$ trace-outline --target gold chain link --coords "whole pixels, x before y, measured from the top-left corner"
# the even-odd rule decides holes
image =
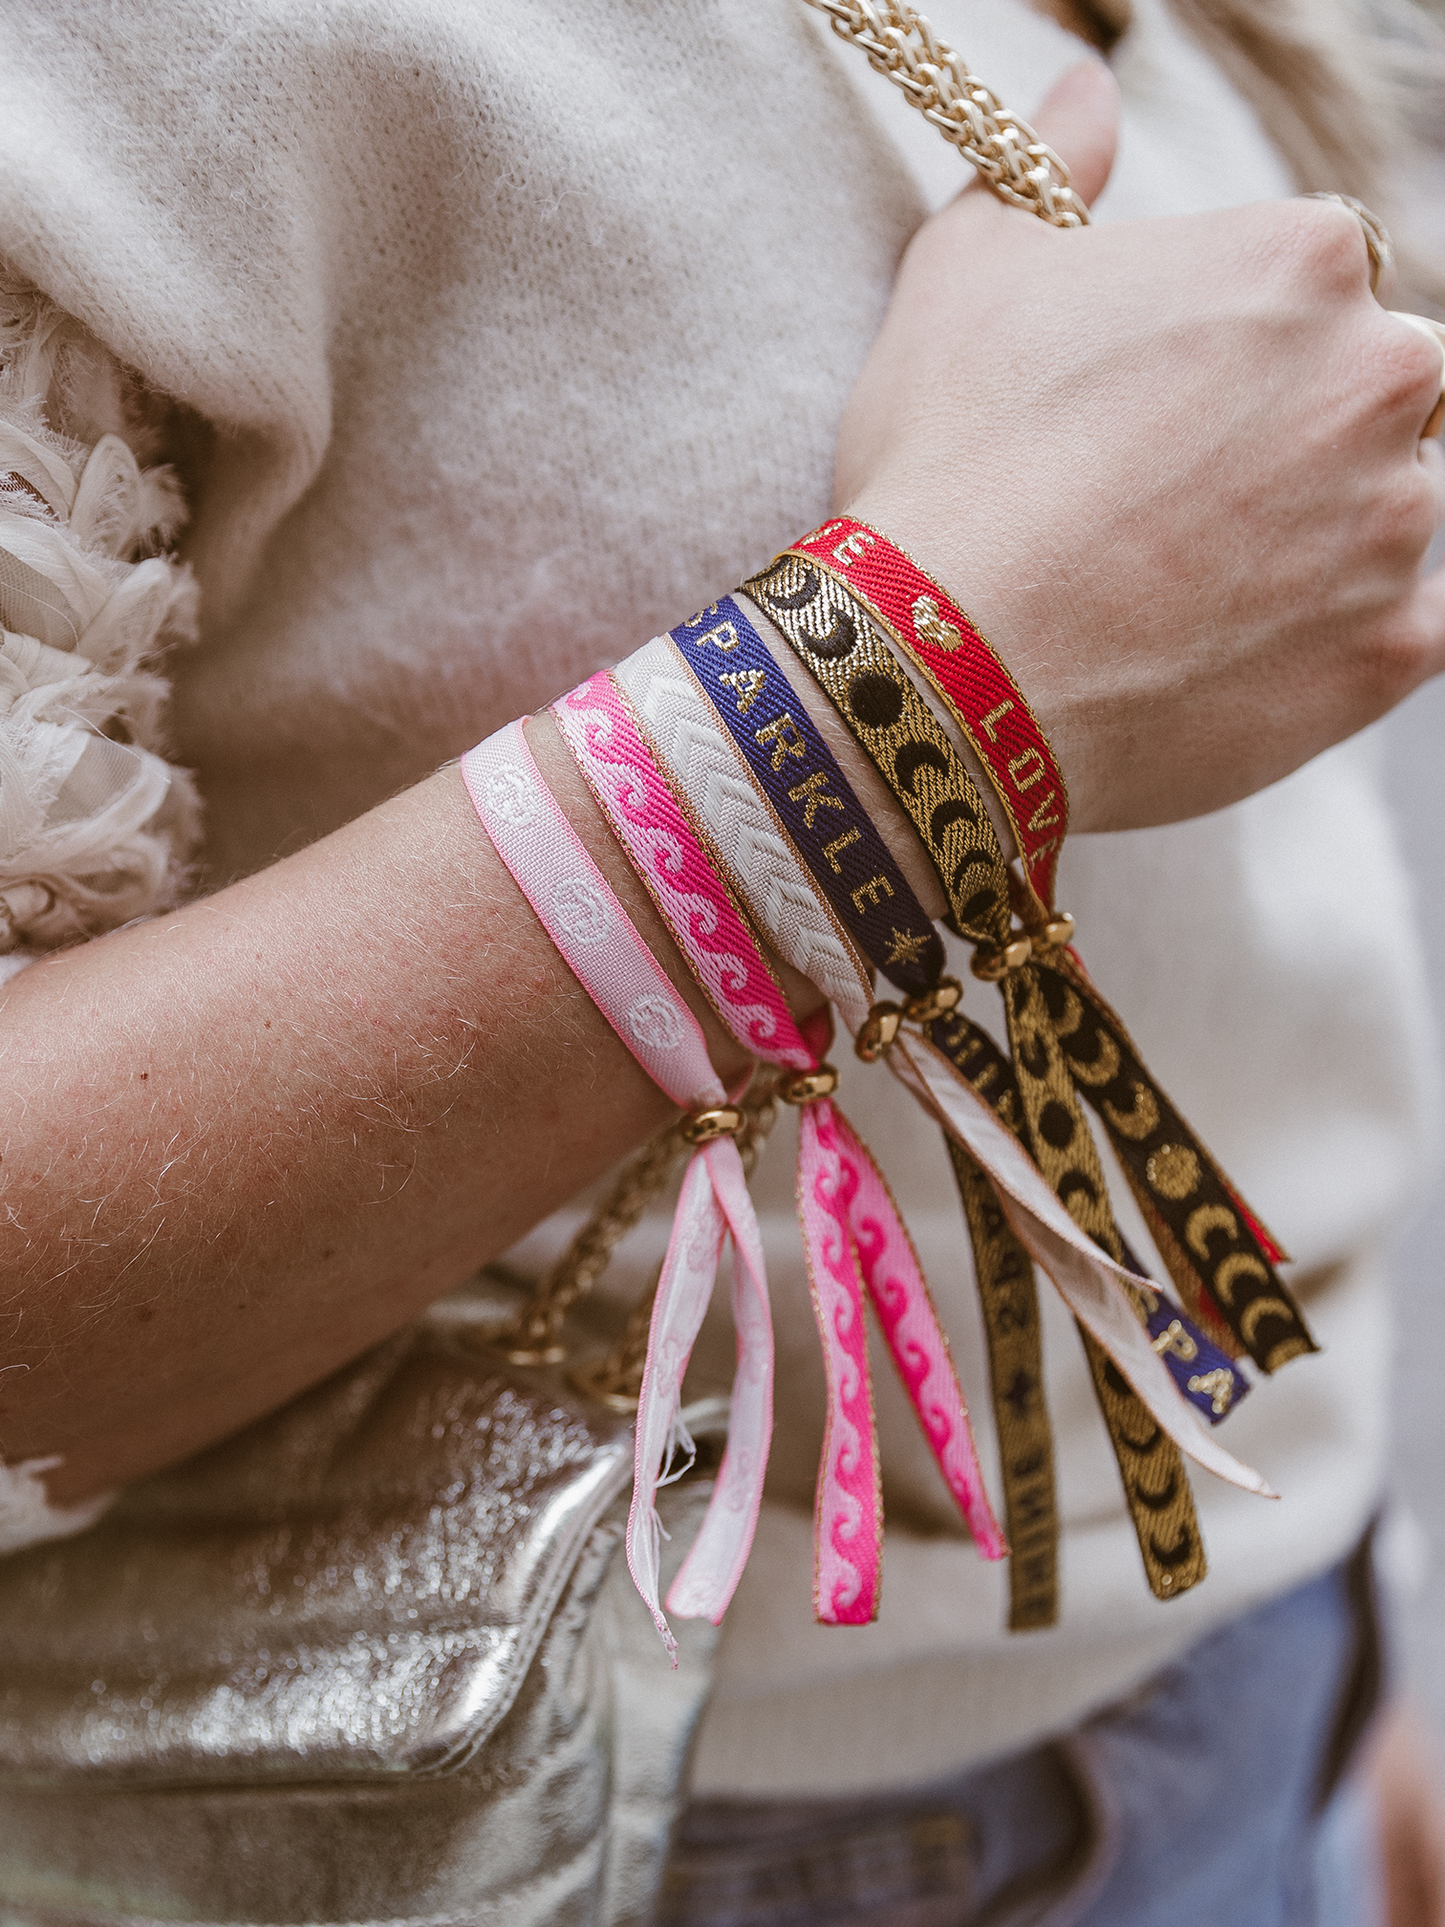
[[[661,1271],[660,1265],[643,1297],[634,1305],[621,1338],[600,1361],[579,1367],[570,1375],[578,1388],[620,1411],[636,1411],[646,1358],[652,1309]],[[759,1070],[743,1103],[744,1124],[736,1139],[745,1175],[750,1177],[778,1116],[778,1088],[782,1074],[766,1066]]]
[[[538,1280],[531,1299],[504,1327],[488,1335],[488,1345],[518,1365],[557,1364],[568,1356],[560,1334],[567,1312],[605,1272],[616,1247],[666,1184],[676,1164],[689,1149],[675,1124],[659,1133],[624,1165],[614,1184],[550,1269]]]
[[[661,1131],[624,1165],[612,1187],[557,1260],[536,1284],[531,1299],[503,1326],[486,1334],[486,1346],[517,1365],[549,1365],[563,1362],[568,1354],[561,1335],[566,1314],[606,1271],[616,1247],[666,1185],[677,1163],[692,1149],[676,1123]],[[656,1280],[634,1311],[620,1343],[589,1376],[588,1388],[608,1397],[616,1380],[624,1397],[634,1375],[639,1385],[650,1311]],[[736,1139],[745,1170],[749,1175],[776,1119],[778,1074],[760,1069],[741,1105],[745,1121]]]
[[[904,96],[975,168],[1001,198],[1059,228],[1075,228],[1089,224],[1086,206],[1073,190],[1067,166],[1027,123],[1006,108],[954,50],[937,38],[928,19],[900,0],[809,0],[808,4],[828,16],[835,32],[864,53],[872,66],[900,89]]]

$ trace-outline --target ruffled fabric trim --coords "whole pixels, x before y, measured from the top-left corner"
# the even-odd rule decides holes
[[[195,637],[196,595],[189,571],[162,551],[185,520],[181,493],[167,468],[142,468],[121,432],[103,432],[90,444],[51,427],[56,411],[127,426],[120,376],[107,352],[39,294],[0,280],[0,955],[29,957],[170,907],[182,893],[199,830],[199,805],[190,776],[166,760],[163,721],[169,686],[156,668],[168,647]],[[63,383],[71,406],[55,401]]]
[[[195,637],[197,595],[188,570],[163,552],[186,518],[179,488],[167,468],[140,466],[130,440],[145,449],[125,375],[104,347],[35,290],[0,276],[0,985],[48,951],[165,910],[181,897],[199,832],[200,806],[190,775],[166,760],[163,720],[169,689],[157,666],[168,647]],[[68,1508],[49,1504],[42,1476],[62,1462],[53,1456],[0,1467],[0,1554],[80,1532],[105,1513],[111,1494]]]

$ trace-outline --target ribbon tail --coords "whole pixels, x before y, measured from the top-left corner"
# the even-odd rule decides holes
[[[758,1520],[772,1432],[774,1341],[761,1236],[736,1143],[725,1137],[704,1146],[696,1162],[705,1167],[718,1219],[731,1232],[734,1249],[732,1305],[737,1341],[737,1362],[731,1400],[728,1443],[702,1526],[667,1596],[667,1608],[681,1616],[720,1622],[738,1584],[750,1552]]]
[[[861,1175],[851,1159],[842,1154],[833,1125],[833,1106],[825,1099],[801,1109],[797,1187],[798,1212],[827,1384],[826,1425],[815,1496],[814,1616],[823,1624],[866,1625],[878,1616],[882,1570],[882,1504],[876,1432],[867,1349],[863,1283],[848,1211]]]
[[[655,1507],[655,1494],[678,1436],[682,1381],[692,1349],[712,1295],[727,1222],[715,1198],[710,1173],[702,1153],[692,1158],[685,1176],[654,1302],[636,1423],[633,1492],[626,1534],[627,1561],[634,1584],[649,1610],[662,1641],[676,1664],[676,1643],[659,1604],[660,1524]]]
[[[993,1511],[980,1468],[967,1404],[943,1329],[913,1245],[890,1190],[870,1152],[837,1107],[827,1100],[840,1148],[854,1163],[860,1178],[849,1208],[849,1219],[864,1281],[900,1378],[940,1470],[983,1557],[992,1561],[1008,1556],[1008,1546]]]
[[[1099,1117],[1139,1201],[1163,1259],[1190,1309],[1207,1324],[1224,1327],[1225,1348],[1250,1356],[1267,1373],[1317,1348],[1293,1294],[1274,1268],[1288,1256],[1255,1215],[1147,1069],[1129,1033],[1071,951],[1063,951],[1035,967],[1043,999],[1055,1017],[1066,1014],[1059,1041],[1071,1078]]]
[[[1010,1553],[1009,1574],[1009,1630],[1018,1633],[1057,1624],[1059,1585],[1059,1534],[1054,1446],[1045,1390],[1039,1308],[1034,1264],[1003,1212],[990,1179],[965,1150],[945,1135],[973,1251],[975,1276],[984,1325]]]
[[[1230,1483],[1262,1496],[1278,1497],[1261,1475],[1227,1453],[1181,1396],[1126,1295],[1139,1283],[1090,1241],[1069,1216],[1017,1139],[932,1044],[904,1033],[888,1053],[889,1066],[993,1179],[1000,1203],[1025,1248],[1046,1271],[1080,1323],[1095,1338],[1163,1430],[1195,1462]]]

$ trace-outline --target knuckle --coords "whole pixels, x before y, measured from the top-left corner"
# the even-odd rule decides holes
[[[1282,237],[1290,255],[1315,287],[1330,291],[1355,292],[1368,286],[1368,255],[1358,219],[1350,211],[1334,203],[1295,198],[1282,204],[1278,217],[1282,225]]]
[[[1430,641],[1420,623],[1400,614],[1378,625],[1362,642],[1359,661],[1361,701],[1370,716],[1382,714],[1414,690],[1431,671]]]
[[[1382,413],[1424,417],[1442,386],[1442,350],[1411,325],[1395,321],[1382,311],[1378,328],[1371,329],[1360,372],[1373,402]]]
[[[1426,472],[1418,464],[1382,490],[1371,511],[1367,530],[1369,547],[1386,563],[1411,571],[1432,542],[1438,522],[1439,504]]]

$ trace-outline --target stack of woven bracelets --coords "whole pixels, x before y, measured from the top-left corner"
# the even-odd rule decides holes
[[[1167,1600],[1202,1580],[1206,1561],[1182,1454],[1243,1488],[1269,1496],[1264,1480],[1225,1451],[1211,1429],[1245,1396],[1244,1356],[1266,1372],[1315,1347],[1276,1266],[1285,1256],[1157,1086],[1072,947],[1073,921],[1053,908],[1054,874],[1067,823],[1067,791],[1046,739],[1006,668],[946,592],[878,531],[843,517],[802,539],[746,585],[555,704],[552,713],[597,802],[719,1018],[749,1053],[781,1068],[780,1097],[800,1107],[798,1206],[829,1392],[815,1519],[815,1612],[824,1623],[863,1624],[877,1615],[883,1515],[864,1323],[869,1302],[941,1471],[983,1557],[1009,1557],[1011,1629],[1052,1625],[1058,1612],[1058,1528],[1034,1266],[1042,1266],[1076,1319],[1152,1591]],[[771,1429],[772,1334],[762,1248],[733,1137],[743,1115],[711,1069],[700,1027],[583,848],[512,723],[462,760],[467,789],[498,851],[579,981],[650,1076],[680,1105],[693,1151],[657,1288],[639,1404],[628,1564],[664,1639],[654,1494],[679,1447],[682,1378],[730,1235],[738,1358],[727,1449],[702,1529],[666,1599],[673,1612],[719,1619],[741,1575],[756,1524]],[[973,1246],[998,1436],[1007,1542],[988,1503],[958,1378],[908,1234],[878,1168],[835,1104],[828,1015],[799,1027],[767,958],[771,949],[827,996],[864,1064],[886,1064],[943,1128]],[[947,926],[973,946],[972,973],[1002,994],[1009,1055],[966,1015],[939,935],[798,694],[811,676],[916,829],[948,902]],[[1081,1097],[1107,1134],[1179,1298],[1152,1281],[1119,1232]],[[1018,852],[1011,866],[957,740],[969,744]],[[775,652],[758,631],[765,618],[788,646]]]

